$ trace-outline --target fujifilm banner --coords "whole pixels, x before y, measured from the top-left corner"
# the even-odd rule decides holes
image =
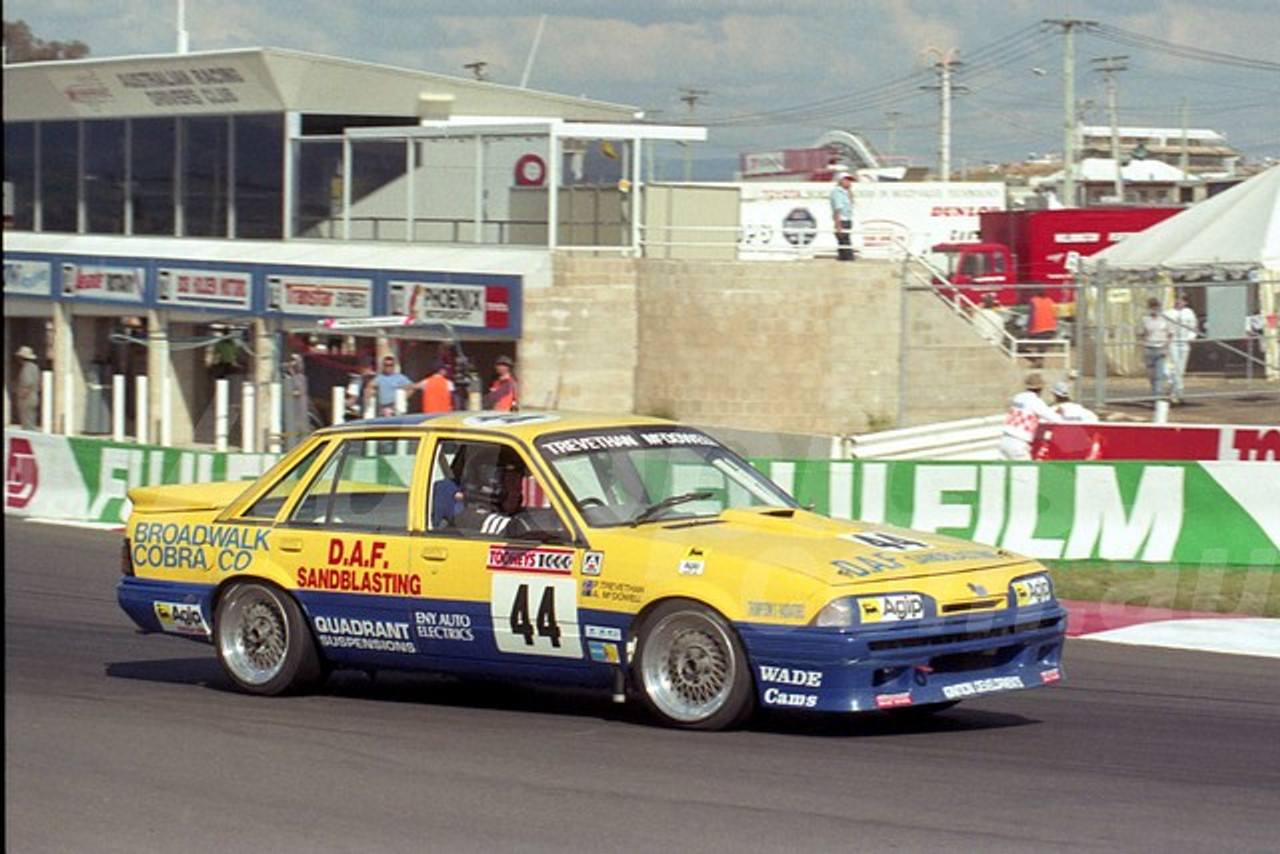
[[[833,517],[933,531],[1004,548],[1037,559],[1103,562],[1140,562],[1280,568],[1280,462],[1051,462],[1047,463],[783,460],[754,460],[754,464],[805,505]],[[126,492],[134,486],[219,480],[251,480],[276,461],[276,455],[223,453],[155,447],[5,430],[6,514],[120,525],[130,512]]]
[[[755,464],[805,506],[830,516],[932,531],[1003,548],[1038,559],[1114,562],[1130,561],[1204,565],[1280,567],[1280,464],[1225,462],[1152,462],[1070,463],[803,461],[756,460]]]

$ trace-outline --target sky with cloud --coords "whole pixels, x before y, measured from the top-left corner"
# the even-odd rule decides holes
[[[1101,59],[1124,65],[1115,75],[1122,126],[1210,128],[1219,131],[1252,162],[1280,158],[1280,8],[1275,0],[1127,0],[1055,2],[1048,0],[660,0],[607,4],[582,0],[153,0],[5,0],[4,19],[25,21],[41,40],[83,40],[97,57],[166,53],[175,50],[178,7],[184,5],[190,50],[281,47],[466,77],[468,64],[481,62],[490,81],[635,106],[661,122],[695,121],[708,127],[710,140],[695,153],[700,163],[728,163],[744,152],[809,147],[828,129],[862,132],[881,152],[936,166],[939,147],[939,63],[954,60],[951,165],[969,167],[1061,151],[1064,119],[1064,21],[1075,21],[1076,112],[1086,124],[1109,124]]]

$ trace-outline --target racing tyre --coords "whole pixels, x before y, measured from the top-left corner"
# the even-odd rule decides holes
[[[754,687],[745,652],[735,632],[720,615],[704,606],[688,600],[673,600],[660,604],[645,620],[639,631],[633,675],[643,703],[653,716],[666,725],[685,729],[714,730],[729,728],[743,722],[754,709]]]
[[[235,582],[221,597],[215,613],[214,634],[219,660],[226,674],[239,689],[251,694],[270,695],[299,692],[315,686],[322,678],[323,672],[314,640],[298,605],[292,598],[276,587],[258,582]]]

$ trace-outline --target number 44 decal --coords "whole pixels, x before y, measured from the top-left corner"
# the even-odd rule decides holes
[[[562,631],[556,621],[554,598],[554,588],[547,586],[543,590],[536,617],[536,635],[548,638],[554,648],[559,648]],[[510,616],[510,626],[512,633],[524,636],[527,647],[535,644],[535,625],[530,619],[528,593],[528,584],[521,584],[517,589]]]
[[[576,581],[572,578],[551,578],[544,574],[496,572],[493,576],[491,614],[494,636],[499,651],[504,653],[582,658],[576,599]]]

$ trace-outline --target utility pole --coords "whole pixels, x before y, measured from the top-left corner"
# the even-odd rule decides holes
[[[687,87],[681,89],[681,100],[688,106],[690,123],[692,125],[696,124],[696,112],[697,104],[708,94],[707,90]],[[685,170],[684,179],[686,183],[692,182],[692,144],[686,141],[681,143],[685,148]]]
[[[480,60],[462,65],[464,68],[471,71],[475,79],[479,81],[488,81],[487,67],[488,62]]]
[[[1188,102],[1184,96],[1180,106],[1182,134],[1179,161],[1179,166],[1185,182],[1189,169],[1190,162],[1189,141],[1189,123]]]
[[[1075,144],[1076,111],[1074,87],[1074,33],[1077,28],[1091,29],[1098,24],[1094,21],[1071,19],[1051,19],[1043,21],[1047,25],[1060,27],[1064,37],[1064,57],[1063,70],[1064,92],[1064,126],[1062,203],[1069,208],[1077,206],[1075,178]]]
[[[889,138],[888,155],[896,155],[896,151],[898,124],[898,120],[902,114],[898,111],[888,111],[886,115],[889,127]]]
[[[1121,169],[1118,118],[1118,97],[1115,73],[1127,69],[1125,62],[1127,56],[1100,57],[1091,60],[1103,75],[1107,91],[1111,130],[1111,153],[1115,171],[1114,176],[1114,194],[1118,203],[1122,204],[1124,200],[1124,187]]]
[[[927,48],[926,55],[937,55],[935,66],[939,75],[939,85],[922,87],[926,89],[938,89],[940,96],[939,181],[949,182],[951,169],[951,108],[952,94],[966,91],[964,86],[954,86],[952,81],[954,69],[961,64],[957,58],[959,54],[958,48],[952,48],[945,51],[935,48]]]

